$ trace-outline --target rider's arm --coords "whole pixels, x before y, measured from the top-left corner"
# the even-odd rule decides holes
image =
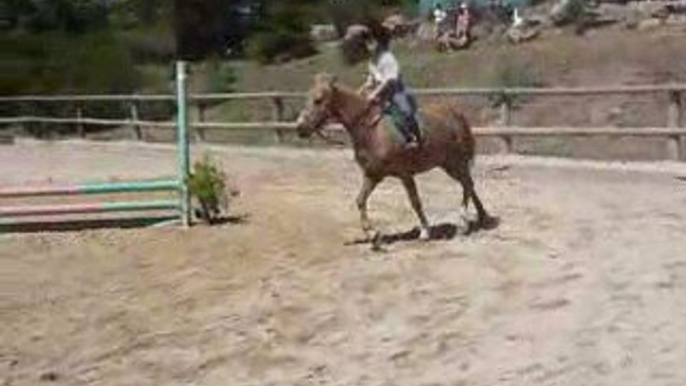
[[[358,91],[358,94],[363,95],[367,94],[370,90],[371,91],[375,84],[374,77],[370,74],[369,73],[366,77],[364,82]]]
[[[399,78],[399,66],[394,56],[389,51],[381,56],[376,66],[376,68],[379,74],[378,84],[368,98],[370,101],[375,102],[388,88],[391,84]]]

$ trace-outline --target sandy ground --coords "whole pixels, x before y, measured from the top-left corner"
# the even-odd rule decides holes
[[[686,382],[686,182],[676,177],[686,175],[684,164],[613,164],[509,157],[479,159],[475,172],[478,187],[487,206],[502,221],[497,229],[454,238],[451,231],[458,218],[459,188],[438,172],[423,175],[418,182],[429,216],[448,237],[426,243],[410,239],[387,244],[385,253],[373,253],[367,244],[348,245],[360,235],[354,201],[360,179],[348,152],[269,149],[211,148],[243,190],[233,205],[233,213],[245,216],[243,223],[209,227],[93,231],[80,233],[0,235],[0,385],[36,385],[354,385],[481,386],[489,385],[682,386]],[[173,153],[167,148],[134,144],[26,143],[0,148],[0,185],[46,181],[61,182],[108,178],[146,177],[173,173]],[[389,181],[371,199],[371,214],[390,235],[410,231],[416,223],[399,184]]]

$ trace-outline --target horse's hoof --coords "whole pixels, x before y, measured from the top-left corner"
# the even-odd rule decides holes
[[[383,251],[382,247],[383,239],[381,233],[382,232],[376,231],[370,240],[371,242],[371,250],[375,252],[378,252]]]
[[[462,236],[468,236],[474,229],[474,223],[470,220],[468,216],[462,216],[461,219],[461,224],[458,228],[459,232]]]
[[[498,217],[495,217],[488,215],[486,216],[480,220],[478,225],[480,230],[491,230],[497,228],[499,225],[500,221]]]
[[[420,228],[419,240],[425,242],[430,241],[431,237],[430,230],[429,228]]]

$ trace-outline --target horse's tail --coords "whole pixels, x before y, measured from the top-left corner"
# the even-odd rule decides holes
[[[476,153],[476,143],[471,126],[464,114],[457,109],[453,108],[451,112],[455,121],[457,124],[455,129],[458,143],[459,143],[461,153],[466,157],[470,167],[473,165]]]

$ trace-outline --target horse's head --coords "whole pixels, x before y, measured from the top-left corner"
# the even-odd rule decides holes
[[[306,138],[321,130],[326,123],[334,117],[334,97],[336,90],[336,85],[337,77],[326,74],[320,74],[315,77],[315,84],[308,93],[306,105],[299,115],[296,124],[298,135],[302,138]]]

